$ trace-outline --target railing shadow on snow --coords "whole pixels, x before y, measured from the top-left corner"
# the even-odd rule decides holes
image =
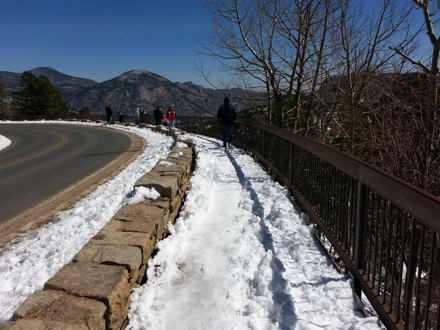
[[[284,185],[288,187],[298,202],[318,229],[317,236],[342,271],[347,271],[353,276],[356,295],[366,296],[384,324],[389,329],[440,329],[440,198],[388,174],[381,170],[339,152],[334,149],[288,131],[262,123],[238,119],[234,128],[234,143],[252,154],[272,174]],[[214,117],[180,117],[178,127],[193,133],[219,137],[218,123]]]

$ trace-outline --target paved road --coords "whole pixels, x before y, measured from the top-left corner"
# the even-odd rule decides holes
[[[59,193],[102,168],[115,159],[128,151],[132,143],[132,139],[127,135],[119,131],[98,127],[74,125],[42,124],[0,124],[0,134],[8,138],[13,142],[10,146],[0,152],[0,224],[5,222],[32,208],[43,201]]]

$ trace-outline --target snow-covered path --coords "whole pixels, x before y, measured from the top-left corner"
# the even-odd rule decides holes
[[[197,168],[191,181],[191,189],[179,218],[172,228],[173,234],[159,244],[159,254],[149,262],[148,282],[133,293],[129,329],[324,329],[376,329],[375,318],[362,318],[357,314],[350,279],[336,271],[311,234],[313,227],[306,224],[293,205],[288,191],[272,180],[262,168],[249,156],[241,150],[235,148],[227,150],[221,148],[218,140],[192,135],[198,155]]]

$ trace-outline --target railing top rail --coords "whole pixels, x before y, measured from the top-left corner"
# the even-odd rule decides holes
[[[284,139],[304,149],[329,163],[365,185],[385,198],[440,234],[440,198],[433,195],[428,192],[389,174],[384,171],[352,157],[342,153],[335,149],[312,140],[283,129],[263,123],[250,120],[238,119],[236,122],[266,131],[274,135]]]

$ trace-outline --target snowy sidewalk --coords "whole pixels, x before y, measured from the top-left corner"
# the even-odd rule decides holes
[[[254,160],[242,151],[235,148],[227,150],[221,148],[219,140],[191,135],[198,153],[196,170],[191,181],[191,189],[176,224],[171,227],[172,235],[159,243],[159,252],[149,263],[147,283],[133,292],[131,305],[129,329],[342,329],[378,329],[376,317],[363,318],[356,310],[350,279],[336,271],[311,234],[312,227],[306,224],[293,206],[288,191],[272,180]]]

